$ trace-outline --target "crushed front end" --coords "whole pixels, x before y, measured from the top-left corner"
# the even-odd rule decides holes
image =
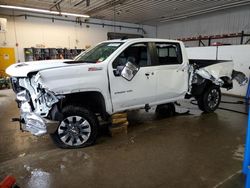
[[[48,89],[43,86],[39,73],[30,77],[11,77],[12,88],[16,94],[16,100],[20,109],[20,127],[23,131],[27,131],[34,135],[39,136],[43,135],[47,133],[54,133],[57,128],[58,122],[50,120],[47,118],[50,111],[55,103],[59,102],[59,97],[55,96],[53,92],[49,91]]]

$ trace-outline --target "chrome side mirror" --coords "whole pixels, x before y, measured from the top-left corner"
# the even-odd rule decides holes
[[[138,66],[134,64],[129,61],[128,61],[125,66],[121,72],[121,76],[126,79],[126,80],[131,81],[136,74],[139,70],[139,66]]]

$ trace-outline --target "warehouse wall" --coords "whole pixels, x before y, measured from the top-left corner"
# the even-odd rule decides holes
[[[201,35],[212,35],[232,33],[236,33],[240,32],[244,30],[245,32],[250,33],[250,24],[249,20],[250,14],[250,6],[241,7],[220,11],[206,14],[175,21],[167,22],[163,24],[158,26],[157,31],[157,38],[168,38],[173,39],[182,38],[193,37]],[[235,39],[229,39],[215,40],[211,42],[218,42],[236,44],[240,44],[240,38]],[[186,45],[191,46],[198,46],[198,42],[187,42]],[[245,42],[248,38],[245,38]]]
[[[89,45],[92,46],[99,42],[107,39],[107,32],[116,32],[138,34],[142,34],[142,32],[137,30],[138,29],[118,28],[114,29],[113,27],[94,25],[88,24],[89,28],[86,27],[87,24],[80,25],[72,22],[59,21],[55,20],[53,23],[51,19],[45,19],[28,17],[26,20],[24,17],[7,17],[7,33],[0,33],[0,46],[11,47],[15,47],[16,56],[16,60],[24,61],[24,55],[23,48],[30,47],[36,47],[36,45],[43,45],[46,47],[55,48],[84,48]],[[142,26],[146,32],[146,37],[156,37],[156,28],[151,26],[146,26],[144,25]],[[133,27],[138,27],[137,24],[122,23],[117,22],[116,25],[128,26]],[[113,24],[113,22],[107,21],[97,20],[91,19],[90,21],[109,24]]]

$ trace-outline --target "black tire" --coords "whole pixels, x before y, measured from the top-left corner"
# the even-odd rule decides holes
[[[207,113],[212,112],[214,112],[218,107],[220,103],[221,99],[221,92],[219,86],[213,85],[211,85],[204,91],[202,95],[197,98],[198,105],[200,110],[201,110]]]
[[[80,148],[92,145],[94,144],[97,138],[98,132],[98,121],[94,113],[85,108],[71,105],[67,106],[62,109],[63,119],[58,126],[58,127],[55,133],[50,135],[52,138],[56,145],[61,148]]]
[[[198,106],[201,111],[205,111],[204,107],[203,96],[204,95],[201,96],[196,98]]]
[[[155,112],[156,112],[157,117],[160,117],[161,118],[174,116],[175,112],[175,107],[174,103],[168,103],[166,104],[158,105]]]

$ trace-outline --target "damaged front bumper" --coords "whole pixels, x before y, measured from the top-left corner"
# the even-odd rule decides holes
[[[17,120],[20,122],[20,127],[22,131],[27,131],[36,136],[40,136],[49,133],[54,133],[57,129],[59,122],[48,119],[50,110],[52,109],[53,105],[59,101],[58,97],[55,96],[54,93],[42,87],[40,82],[35,81],[35,75],[31,78],[20,78],[18,79],[12,78],[13,89],[16,93],[16,100],[20,109],[20,119]]]
[[[53,121],[42,117],[33,112],[30,111],[31,108],[27,102],[21,104],[21,109],[20,126],[21,130],[30,132],[32,134],[36,136],[41,136],[41,135],[54,133],[57,129],[59,122],[57,121]]]

